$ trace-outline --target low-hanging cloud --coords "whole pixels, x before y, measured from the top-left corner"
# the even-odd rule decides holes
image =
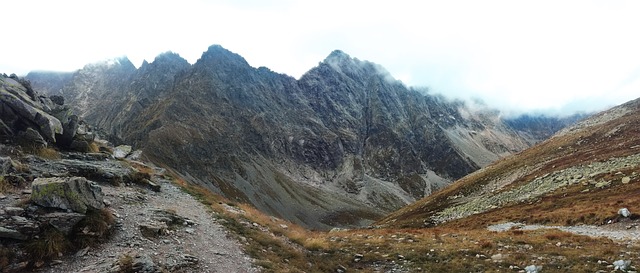
[[[636,26],[640,25],[640,1],[534,1],[530,2],[499,0],[477,1],[456,0],[450,1],[301,1],[211,1],[185,0],[178,5],[169,1],[126,1],[92,2],[31,0],[14,2],[10,7],[17,12],[5,12],[0,23],[11,28],[0,52],[0,72],[24,74],[31,70],[75,70],[90,62],[125,55],[136,65],[168,50],[179,53],[193,64],[210,44],[219,44],[245,57],[252,66],[267,66],[274,71],[298,77],[321,61],[334,49],[340,49],[354,57],[382,65],[396,78],[411,86],[428,86],[432,92],[463,99],[479,98],[489,105],[513,112],[541,110],[560,113],[573,110],[595,111],[636,98],[640,85],[640,39],[636,38]]]

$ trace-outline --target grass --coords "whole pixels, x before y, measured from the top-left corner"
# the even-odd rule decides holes
[[[217,214],[223,225],[243,243],[244,251],[256,260],[255,264],[265,272],[334,272],[342,266],[349,272],[383,272],[403,269],[410,272],[493,272],[509,270],[509,266],[522,269],[531,264],[544,265],[544,272],[593,272],[599,270],[607,270],[606,265],[597,263],[598,260],[612,262],[619,259],[628,259],[640,264],[639,256],[632,254],[640,252],[638,245],[628,245],[601,238],[592,238],[554,230],[543,230],[529,231],[514,229],[500,233],[487,231],[484,227],[443,226],[435,228],[399,229],[391,228],[348,230],[333,232],[311,231],[291,223],[262,213],[249,205],[233,203],[242,213],[231,213],[225,207],[230,201],[201,187],[192,185],[181,179],[175,179],[176,183],[199,200]],[[490,256],[501,253],[504,257],[501,262],[493,262]],[[355,259],[356,254],[361,254],[363,258]]]
[[[56,149],[49,147],[42,147],[44,148],[39,148],[35,150],[34,154],[40,157],[51,160],[56,160],[61,158],[59,151],[56,150]]]
[[[119,257],[117,262],[118,268],[118,270],[114,272],[117,273],[132,273],[136,272],[133,267],[134,258],[130,255],[128,254],[124,254]]]
[[[73,241],[77,249],[78,248],[83,248],[89,246],[95,246],[107,239],[110,234],[115,223],[115,218],[111,212],[105,208],[100,210],[92,210],[87,212],[86,217],[77,224],[74,231]]]
[[[5,178],[4,176],[0,176],[0,193],[6,193],[12,191],[14,188]]]
[[[49,228],[42,233],[39,238],[33,240],[25,244],[25,250],[30,256],[32,261],[50,260],[59,256],[65,253],[70,250],[72,246],[71,242],[67,239],[63,233],[54,228]]]

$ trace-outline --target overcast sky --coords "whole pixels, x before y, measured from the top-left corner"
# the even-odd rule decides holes
[[[88,63],[125,55],[137,66],[163,52],[174,51],[193,64],[210,45],[217,44],[243,56],[253,67],[263,66],[298,78],[321,61],[334,49],[340,49],[354,57],[383,65],[396,78],[411,86],[427,86],[432,92],[460,98],[480,98],[490,105],[508,111],[543,111],[596,110],[640,97],[640,1],[519,1],[515,0],[495,1],[374,1],[324,0],[320,1],[266,0],[233,0],[215,1],[193,0],[169,1],[112,0],[108,1],[23,0],[5,1],[0,19],[3,29],[0,41],[0,72],[24,74],[32,70],[76,70]]]

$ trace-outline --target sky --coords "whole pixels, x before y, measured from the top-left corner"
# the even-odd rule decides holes
[[[321,61],[333,50],[340,49],[353,57],[382,65],[395,77],[409,86],[428,87],[430,92],[461,99],[478,99],[507,113],[531,112],[568,113],[575,111],[596,111],[640,97],[640,1],[602,0],[556,1],[483,0],[413,1],[307,0],[223,0],[219,1],[189,0],[174,1],[118,0],[103,1],[33,0],[4,1],[0,23],[3,27],[0,43],[0,73],[24,75],[34,70],[72,71],[82,68],[86,64],[126,55],[137,67],[145,60],[151,61],[161,52],[174,51],[193,64],[210,45],[218,44],[242,56],[254,67],[265,66],[274,71],[298,78]]]

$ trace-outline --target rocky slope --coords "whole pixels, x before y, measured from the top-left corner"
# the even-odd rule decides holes
[[[85,118],[116,141],[132,142],[156,163],[174,170],[186,179],[238,201],[251,203],[263,211],[316,228],[367,224],[383,214],[422,197],[491,162],[527,147],[527,142],[501,120],[495,111],[473,110],[462,102],[452,101],[407,87],[395,80],[381,66],[353,58],[340,51],[335,51],[298,80],[263,68],[252,68],[242,57],[219,46],[211,46],[194,65],[190,65],[176,54],[166,53],[136,70],[125,60],[103,64],[90,65],[76,72],[62,89],[63,96],[81,112]],[[96,112],[82,112],[91,107],[98,107]]]
[[[553,116],[526,114],[515,117],[505,119],[505,123],[515,130],[532,145],[539,143],[549,138],[559,131],[589,116],[588,114],[577,113],[569,116],[560,116],[562,117]]]
[[[623,208],[633,211],[640,209],[640,199],[636,193],[640,187],[640,98],[590,117],[558,132],[553,138],[520,153],[501,160],[461,179],[448,188],[389,215],[377,224],[392,226],[416,226],[447,225],[472,227],[507,221],[548,224],[572,225],[577,224],[603,224],[619,221],[618,211]]]
[[[229,237],[214,215],[202,204],[174,185],[163,169],[149,166],[139,161],[140,151],[134,152],[127,146],[110,147],[107,142],[97,139],[62,102],[61,98],[43,96],[33,90],[28,82],[15,76],[0,78],[0,124],[4,130],[0,147],[0,272],[23,272],[30,270],[47,272],[257,272],[250,258],[241,252],[240,244]]]

